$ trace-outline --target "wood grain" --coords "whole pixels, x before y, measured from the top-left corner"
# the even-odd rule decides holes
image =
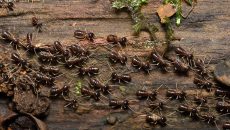
[[[33,32],[36,36],[33,43],[42,44],[52,44],[55,40],[59,40],[66,45],[74,43],[78,41],[72,36],[75,29],[80,29],[94,32],[99,39],[105,37],[109,34],[115,34],[119,36],[127,36],[132,45],[139,42],[143,43],[149,39],[148,34],[143,32],[139,37],[132,36],[133,32],[131,19],[127,12],[123,12],[117,13],[113,8],[112,10],[110,0],[46,0],[43,2],[29,2],[21,1],[16,3],[16,8],[14,12],[10,12],[7,16],[4,12],[0,12],[0,31],[8,30],[16,34],[23,39],[28,32]],[[174,27],[176,35],[182,38],[182,40],[173,42],[173,44],[182,46],[193,51],[196,57],[204,58],[205,57],[214,59],[210,62],[212,67],[220,61],[230,56],[230,7],[229,9],[230,1],[228,0],[199,0],[197,5],[194,10],[188,18],[184,19],[180,27]],[[123,116],[117,115],[122,120],[114,126],[105,125],[105,119],[110,111],[108,110],[90,110],[89,113],[81,114],[70,111],[64,111],[63,108],[64,102],[60,100],[56,100],[52,102],[50,114],[45,121],[48,125],[50,129],[60,130],[91,129],[120,129],[141,128],[144,121],[143,119],[129,118],[130,114],[123,113]],[[190,74],[190,77],[180,76],[173,73],[162,73],[158,70],[156,70],[147,75],[143,73],[131,73],[133,80],[132,84],[127,85],[127,97],[125,98],[135,99],[134,93],[136,89],[143,87],[143,83],[149,88],[156,88],[163,84],[175,88],[175,83],[177,82],[181,88],[185,88],[186,91],[194,90],[193,79],[194,74]],[[183,117],[179,117],[184,120],[175,119],[176,116],[169,118],[169,123],[176,123],[180,126],[174,125],[173,128],[214,128],[199,122],[195,122]],[[156,15],[156,10],[160,3],[155,0],[149,0],[149,4],[143,7],[142,12],[153,22],[158,24],[159,18]],[[99,77],[104,81],[108,80],[109,76],[108,71],[111,71],[108,66],[104,67],[107,63],[107,58],[103,57],[100,61],[96,59],[88,64],[93,64],[96,62],[99,67],[103,69]],[[151,49],[135,48],[130,46],[122,50],[130,57],[138,54],[139,56],[149,54]],[[31,25],[31,18],[35,16],[45,23],[43,32],[37,34],[35,29]],[[160,31],[156,33],[160,40],[164,40],[164,32],[159,24]],[[125,68],[116,65],[113,68],[121,71]],[[103,51],[97,54],[108,53],[104,49],[98,49]],[[132,106],[136,109],[134,110],[142,108],[142,106]],[[164,89],[160,95],[164,98]],[[66,81],[72,78],[71,76],[67,77]],[[2,108],[5,102],[0,102]],[[172,104],[178,103],[174,101]],[[79,80],[78,78],[73,80]],[[103,103],[99,103],[103,106]]]

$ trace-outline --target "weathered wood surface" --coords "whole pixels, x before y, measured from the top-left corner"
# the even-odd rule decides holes
[[[137,38],[131,35],[133,34],[131,18],[125,11],[118,14],[112,9],[109,0],[74,0],[70,1],[46,0],[43,2],[17,2],[15,12],[11,12],[9,15],[5,16],[3,11],[0,14],[0,31],[4,30],[8,30],[16,34],[21,38],[25,38],[27,32],[32,32],[36,33],[36,31],[31,25],[31,19],[34,15],[45,22],[44,28],[44,32],[37,34],[34,43],[41,44],[52,44],[56,39],[66,44],[76,43],[77,41],[73,36],[74,29],[80,29],[92,31],[96,34],[97,37],[105,37],[109,34],[116,34],[119,36],[127,36],[130,41],[135,45],[135,41],[142,42],[149,38],[146,33],[141,33],[140,37]],[[188,18],[183,21],[181,27],[175,27],[176,35],[182,38],[182,40],[173,42],[173,44],[181,45],[187,49],[193,48],[192,50],[197,57],[202,57],[213,58],[211,65],[213,66],[220,61],[230,56],[230,7],[229,9],[230,1],[228,0],[222,0],[218,1],[214,0],[200,0],[194,10]],[[117,123],[115,126],[105,125],[105,117],[112,110],[106,109],[101,110],[96,109],[82,115],[68,111],[67,112],[63,110],[64,101],[56,100],[52,102],[50,113],[45,121],[48,125],[50,129],[61,130],[66,129],[70,130],[77,129],[127,129],[131,127],[134,128],[141,128],[143,123],[145,120],[138,117],[128,118],[129,114],[125,113],[119,121],[124,123]],[[148,87],[156,88],[162,84],[175,88],[176,81],[180,87],[184,87],[186,91],[190,92],[193,88],[193,74],[190,74],[190,77],[180,76],[173,73],[164,74],[157,70],[156,70],[147,75],[140,73],[132,73],[133,79],[133,83],[127,86],[127,99],[136,99],[134,95],[136,88],[143,88],[143,83]],[[181,117],[179,113],[169,118],[169,123],[175,125],[168,128],[201,128],[208,127],[204,123],[193,121],[187,118]],[[149,0],[149,4],[143,8],[144,14],[151,19],[152,22],[158,22],[159,20],[155,13],[156,9],[160,3],[155,0]],[[111,71],[106,64],[107,58],[102,56],[102,60],[98,61],[95,59],[90,64],[96,63],[100,68],[104,68],[99,76],[104,81],[108,80],[109,75],[106,71]],[[130,57],[136,55],[143,55],[148,54],[150,49],[139,49],[130,46],[122,50]],[[161,29],[156,35],[163,40],[164,34]],[[121,72],[123,68],[118,66],[111,66]],[[1,107],[6,107],[5,101],[1,101]],[[144,107],[133,106],[136,111]],[[164,89],[160,93],[164,100]],[[67,83],[73,77],[71,76],[66,79]],[[171,107],[179,103],[173,101]],[[107,53],[105,50],[99,53]],[[119,94],[119,91],[114,94]],[[3,54],[1,50],[0,54]],[[162,114],[167,114],[167,112]],[[124,122],[123,120],[128,120]]]

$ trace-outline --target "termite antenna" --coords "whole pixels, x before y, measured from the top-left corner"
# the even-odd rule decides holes
[[[130,106],[128,106],[129,110],[131,110],[133,113],[138,114],[137,112],[133,110]]]
[[[108,100],[110,99],[102,94],[100,95],[107,100]],[[104,103],[104,102],[103,101],[103,103]]]
[[[175,111],[173,112],[172,112],[165,116],[168,117],[175,114],[177,112]]]
[[[162,84],[155,90],[157,91],[164,85]]]
[[[105,103],[102,99],[98,97],[99,101],[100,100],[104,105]]]

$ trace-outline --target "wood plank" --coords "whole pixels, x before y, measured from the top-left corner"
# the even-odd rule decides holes
[[[34,15],[45,22],[44,28],[44,32],[36,35],[34,42],[38,44],[52,44],[55,40],[59,40],[66,45],[78,42],[73,36],[74,30],[79,29],[91,31],[95,33],[97,37],[105,37],[109,34],[115,34],[119,36],[127,36],[131,44],[139,42],[143,43],[144,41],[149,39],[147,33],[142,33],[138,38],[133,36],[132,22],[130,16],[125,12],[117,13],[112,9],[109,1],[101,0],[45,0],[44,3],[40,2],[20,2],[16,3],[16,11],[7,16],[0,14],[0,31],[8,30],[16,34],[21,38],[25,38],[27,32],[32,32],[36,33],[36,31],[30,24],[30,20]],[[201,58],[205,57],[213,57],[212,66],[224,59],[230,56],[230,15],[229,0],[221,0],[217,2],[216,0],[200,0],[188,19],[183,20],[181,27],[174,27],[176,35],[183,39],[172,43],[192,50],[196,56]],[[141,128],[145,120],[133,117],[128,113],[122,113],[126,116],[117,115],[121,121],[114,126],[105,125],[105,119],[111,110],[105,109],[100,110],[94,109],[82,115],[68,111],[63,110],[64,101],[56,100],[52,102],[50,114],[45,121],[46,121],[50,129],[67,129],[71,130],[76,129],[116,129]],[[128,84],[125,88],[127,89],[127,96],[121,95],[118,88],[113,95],[120,95],[119,98],[136,99],[135,91],[143,87],[143,82],[149,88],[158,88],[162,83],[170,87],[175,88],[176,81],[180,88],[184,88],[187,92],[194,91],[193,78],[195,74],[190,73],[189,77],[179,76],[173,73],[163,73],[156,69],[148,75],[141,73],[131,73],[133,80],[132,84]],[[178,113],[169,118],[169,124],[180,124],[180,126],[174,125],[166,128],[214,128],[199,122],[193,122],[187,118],[181,117]],[[96,58],[98,55],[109,53],[105,49],[101,48],[95,52],[95,57],[88,65],[92,65],[96,62],[96,66],[103,68],[103,72],[99,76],[102,81],[108,81],[111,71],[107,64],[107,58],[103,57],[99,62]],[[149,4],[145,6],[142,11],[152,22],[157,23],[160,19],[154,14],[161,1],[149,0]],[[128,66],[130,66],[130,60],[135,54],[140,56],[149,54],[151,49],[135,48],[133,45],[122,50],[130,57]],[[164,36],[164,32],[161,28],[157,35],[162,41]],[[127,68],[117,65],[113,66],[116,71],[121,71]],[[145,109],[140,105],[130,105],[134,110]],[[161,98],[165,100],[165,87],[160,94]],[[179,104],[178,102],[170,102],[168,106],[175,106]],[[65,81],[69,81],[74,77],[67,75]],[[168,111],[164,112],[166,115],[177,107],[173,107]],[[104,101],[106,103],[98,102],[103,106],[108,102]],[[1,108],[6,102],[0,102]],[[73,80],[75,82],[82,79],[77,78]],[[83,100],[89,105],[90,101]],[[214,102],[208,103],[213,107]],[[136,70],[131,67],[131,71]],[[88,84],[84,80],[83,84]],[[212,108],[212,113],[216,113]],[[189,98],[193,95],[190,93]],[[1,56],[4,53],[0,52]],[[71,74],[72,71],[66,74]],[[179,116],[179,119],[174,118]],[[66,71],[62,68],[64,73]]]

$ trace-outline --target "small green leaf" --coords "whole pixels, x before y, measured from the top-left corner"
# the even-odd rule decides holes
[[[119,90],[122,91],[120,92],[124,94],[126,90],[125,87],[126,86],[119,86]]]
[[[138,22],[132,27],[134,28],[134,32],[137,34],[139,34],[139,32],[140,32],[142,28],[142,24],[139,22]]]
[[[181,21],[182,17],[180,13],[177,13],[176,16],[176,24],[178,27],[181,23]]]
[[[112,7],[117,9],[121,9],[125,7],[125,4],[121,2],[116,1],[112,3]]]
[[[77,81],[75,88],[76,95],[81,95],[81,93],[82,83],[79,81]]]
[[[142,5],[146,4],[148,1],[149,0],[117,0],[112,3],[112,7],[117,9],[121,9],[125,7],[130,7],[134,10],[139,10],[140,9]]]

